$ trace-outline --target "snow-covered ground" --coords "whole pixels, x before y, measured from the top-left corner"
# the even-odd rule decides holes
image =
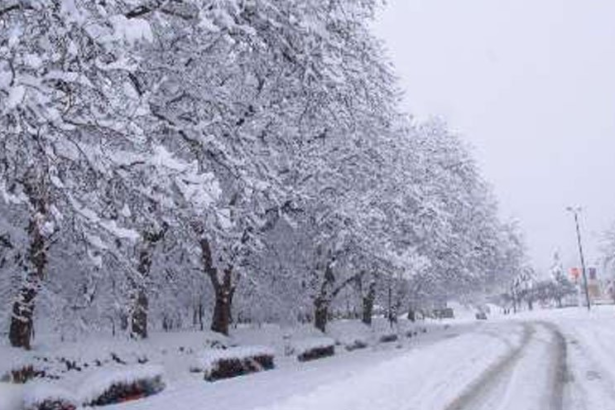
[[[308,328],[290,331],[272,327],[262,330],[238,329],[231,341],[236,344],[268,345],[277,352],[275,370],[210,383],[203,380],[202,375],[186,372],[193,350],[203,343],[203,333],[195,332],[178,339],[176,335],[159,335],[148,342],[147,350],[152,362],[158,361],[166,367],[169,384],[162,393],[145,399],[107,407],[114,410],[146,410],[212,408],[228,410],[378,410],[531,409],[615,409],[615,306],[603,306],[588,312],[582,309],[540,310],[507,316],[493,314],[488,321],[476,321],[468,317],[406,327],[405,331],[418,330],[418,337],[401,337],[394,343],[377,343],[378,335],[387,331],[381,322],[378,332],[366,330],[349,321],[334,324],[330,336],[337,340],[368,339],[370,347],[349,352],[338,345],[336,356],[306,363],[299,363],[294,356],[285,356],[283,352],[294,343],[317,336]],[[163,346],[167,349],[185,349],[184,356],[167,354],[174,363],[152,353]],[[0,394],[0,410],[8,409],[9,385],[3,385]],[[14,396],[20,396],[17,388],[11,387]],[[427,327],[429,331],[422,334],[422,327]]]

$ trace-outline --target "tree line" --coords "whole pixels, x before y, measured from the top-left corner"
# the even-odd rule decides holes
[[[167,329],[201,326],[210,315],[210,329],[228,335],[230,323],[309,320],[321,331],[342,303],[351,304],[369,325],[375,306],[386,306],[391,318],[431,296],[463,294],[509,281],[523,265],[523,247],[516,226],[498,219],[496,202],[467,145],[440,120],[420,122],[401,112],[396,77],[381,44],[369,30],[379,3],[375,0],[104,0],[9,0],[0,6],[0,293],[2,320],[12,346],[30,349],[35,323],[64,335],[108,329],[144,339],[150,326]]]

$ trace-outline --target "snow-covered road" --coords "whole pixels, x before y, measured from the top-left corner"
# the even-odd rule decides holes
[[[541,323],[526,323],[523,342],[515,348],[511,349],[507,355],[492,365],[490,369],[469,385],[465,392],[445,408],[449,410],[499,410],[534,409],[538,410],[555,409],[562,410],[564,401],[564,387],[567,375],[566,362],[566,345],[563,337],[557,328],[549,324]]]

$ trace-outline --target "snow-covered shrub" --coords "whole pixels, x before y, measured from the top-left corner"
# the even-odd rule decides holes
[[[360,338],[355,338],[353,339],[342,343],[344,347],[347,351],[353,351],[355,350],[367,348],[369,345],[367,341],[367,340]]]
[[[25,383],[33,379],[43,377],[45,374],[45,369],[35,363],[35,361],[31,354],[21,349],[17,349],[6,346],[0,346],[0,381],[21,384]]]
[[[382,343],[388,343],[393,342],[398,340],[398,335],[395,333],[385,333],[379,337],[379,342]]]
[[[74,395],[59,387],[49,383],[35,383],[28,386],[25,390],[23,401],[23,410],[75,410],[78,406],[78,401]]]
[[[418,335],[418,332],[414,330],[409,330],[405,332],[405,336],[409,338],[410,338],[414,337]]]
[[[0,381],[14,383],[19,384],[23,384],[33,379],[45,377],[45,371],[42,369],[32,364],[24,364],[19,366],[14,367],[6,372],[0,376]]]
[[[292,349],[292,353],[296,355],[299,361],[306,361],[318,359],[335,355],[335,342],[333,339],[322,337],[324,338],[315,338],[302,340],[293,344]]]
[[[344,347],[348,351],[352,351],[369,347],[369,336],[365,334],[353,333],[347,333],[336,337],[336,344]]]
[[[163,370],[161,366],[147,365],[134,367],[118,368],[111,370],[103,370],[94,374],[84,381],[80,393],[84,405],[104,405],[118,403],[135,400],[150,396],[163,390],[165,386],[163,379]]]
[[[239,376],[260,371],[273,369],[275,353],[272,349],[265,347],[235,347],[227,349],[211,349],[207,350],[201,354],[196,365],[190,369],[194,372],[203,372],[205,380],[212,381]]]

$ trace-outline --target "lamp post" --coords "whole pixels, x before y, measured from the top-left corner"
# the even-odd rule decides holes
[[[574,215],[578,245],[581,263],[583,282],[584,289],[588,311],[591,309],[590,304],[590,300],[588,288],[588,283],[587,279],[585,263],[580,230],[578,213],[579,215],[581,208],[579,207],[567,207],[567,210]]]

